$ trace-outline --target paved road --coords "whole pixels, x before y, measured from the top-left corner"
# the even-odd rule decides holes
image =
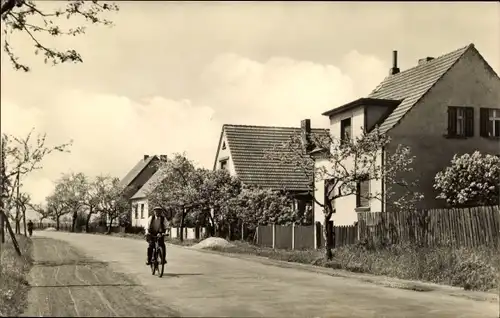
[[[246,260],[199,252],[179,247],[168,246],[168,258],[169,262],[164,278],[153,277],[144,263],[146,243],[138,240],[106,236],[49,232],[39,232],[34,234],[35,257],[38,264],[32,272],[32,285],[59,286],[65,287],[35,287],[30,290],[28,315],[105,316],[180,316],[285,317],[460,317],[475,318],[498,317],[498,304],[488,302],[463,299],[433,292],[419,292],[383,287],[346,278],[328,276],[296,269],[280,268]],[[90,286],[85,288],[73,287],[80,282]],[[58,239],[71,244],[67,245],[49,239]],[[157,305],[154,309],[151,304]]]

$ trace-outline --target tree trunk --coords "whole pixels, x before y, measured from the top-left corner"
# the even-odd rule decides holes
[[[23,218],[24,230],[24,235],[27,236],[27,231],[26,216],[26,208],[23,208],[22,214]]]
[[[215,223],[214,219],[211,214],[211,212],[209,209],[207,215],[208,215],[208,219],[207,236],[209,237],[214,236],[215,232]]]
[[[56,216],[56,230],[59,231],[60,227],[60,219],[59,221],[60,216]]]
[[[92,206],[89,210],[89,212],[87,216],[85,227],[86,233],[89,233],[89,224],[91,216],[93,212],[93,209]]]
[[[107,233],[108,235],[111,234],[111,229],[113,222],[117,217],[115,216],[110,216],[109,219],[109,223],[107,227]]]
[[[0,229],[1,243],[5,243],[5,221],[3,211],[4,210],[0,210]],[[1,208],[3,208],[3,204],[1,206]],[[2,201],[1,199],[2,203],[3,203],[3,199]]]
[[[20,217],[19,208],[16,204],[15,224],[15,232],[16,234],[20,234]]]
[[[333,215],[332,210],[328,209],[325,209],[330,211],[325,211],[324,215],[323,236],[324,236],[325,260],[331,260],[333,257],[331,240],[330,238],[332,234],[332,229],[329,225],[329,223],[331,219],[332,213]]]
[[[75,232],[76,222],[78,215],[78,211],[75,209],[74,213],[73,211],[72,219],[72,223],[71,232]]]
[[[184,238],[184,223],[186,214],[186,210],[184,208],[181,215],[180,226],[180,237],[179,237],[181,242],[183,242]]]

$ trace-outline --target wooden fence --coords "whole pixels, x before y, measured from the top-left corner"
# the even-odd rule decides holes
[[[414,243],[424,246],[436,246],[449,245],[457,247],[498,246],[500,237],[500,210],[498,205],[488,207],[479,207],[448,209],[436,209],[412,211],[397,213],[389,213],[363,212],[358,214],[359,239],[374,242],[383,242],[387,244]]]
[[[500,209],[499,206],[479,207],[448,209],[435,209],[412,211],[398,213],[362,212],[358,213],[358,225],[333,226],[333,247],[339,247],[352,244],[361,241],[369,243],[386,245],[406,243],[417,244],[421,246],[444,246],[463,247],[498,246],[500,241]],[[256,244],[260,246],[282,249],[309,249],[324,247],[323,226],[318,223],[314,226],[280,225],[274,225],[258,226]]]
[[[314,225],[307,226],[295,225],[271,225],[259,226],[257,229],[256,244],[260,246],[281,249],[288,249],[299,250],[321,248],[324,244],[323,226],[319,222]],[[333,231],[335,239],[333,241],[334,247],[338,247],[346,245],[357,243],[357,228],[354,224],[350,226],[335,226]]]

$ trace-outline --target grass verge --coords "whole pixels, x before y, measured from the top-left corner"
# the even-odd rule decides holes
[[[2,244],[2,248],[0,258],[0,316],[5,317],[18,317],[25,309],[29,287],[27,276],[33,264],[32,253],[32,243],[31,239],[21,235],[16,236],[21,252],[21,256],[17,255],[10,237],[7,234],[5,244]]]
[[[329,268],[346,270],[352,272],[387,276],[400,279],[422,281],[464,288],[466,290],[484,291],[498,293],[499,278],[498,273],[500,261],[500,250],[489,248],[466,248],[454,249],[450,247],[430,248],[418,248],[414,246],[393,246],[385,249],[369,250],[359,245],[346,246],[334,250],[334,258],[330,261],[324,261],[322,250],[274,250],[270,248],[264,248],[241,242],[230,242],[235,246],[227,247],[213,247],[209,249],[220,252],[255,255],[283,261],[314,265]]]

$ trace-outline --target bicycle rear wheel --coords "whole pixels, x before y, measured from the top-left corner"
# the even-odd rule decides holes
[[[155,262],[158,264],[158,271],[159,277],[162,277],[164,272],[164,267],[165,265],[163,261],[164,252],[162,248],[163,247],[159,247],[157,251]]]

